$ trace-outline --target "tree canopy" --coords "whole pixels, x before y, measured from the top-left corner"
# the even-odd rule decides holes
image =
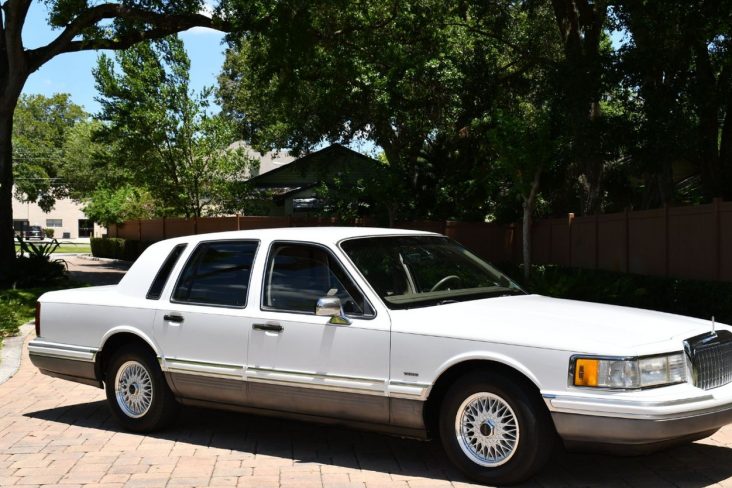
[[[190,62],[181,41],[174,36],[164,40],[139,44],[117,54],[115,60],[103,54],[94,73],[102,108],[97,117],[102,122],[95,133],[95,138],[110,148],[100,162],[111,171],[111,179],[100,181],[92,198],[92,208],[106,207],[98,199],[110,198],[112,202],[127,202],[134,193],[129,188],[137,187],[150,199],[155,202],[153,216],[178,215],[190,217],[216,212],[220,203],[219,196],[227,194],[226,187],[245,174],[250,162],[240,150],[226,149],[238,136],[227,119],[211,113],[211,89],[194,92],[189,85]],[[130,209],[122,210],[119,219],[130,216]],[[136,206],[144,215],[148,213],[143,206]],[[104,223],[111,222],[108,215]]]

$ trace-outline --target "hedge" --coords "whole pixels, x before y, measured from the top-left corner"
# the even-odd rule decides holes
[[[597,270],[588,270],[555,266],[532,266],[531,278],[526,284],[521,277],[521,270],[517,267],[509,265],[503,269],[524,286],[527,291],[548,296],[634,307],[654,310],[700,318],[709,320],[713,315],[718,322],[732,325],[732,282],[710,282],[619,273]]]
[[[91,238],[90,241],[92,255],[98,257],[134,261],[152,242],[148,241],[130,240],[119,238]]]

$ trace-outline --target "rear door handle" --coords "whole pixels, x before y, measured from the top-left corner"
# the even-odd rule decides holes
[[[176,314],[165,314],[163,318],[164,318],[165,321],[177,323],[181,323],[184,321],[184,317],[182,315]]]
[[[280,332],[284,329],[282,325],[278,324],[266,324],[256,323],[251,327],[255,330],[258,330],[274,332]]]

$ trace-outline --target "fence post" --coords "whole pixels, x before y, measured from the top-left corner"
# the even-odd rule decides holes
[[[163,239],[165,239],[167,238],[166,221],[166,217],[163,216],[162,219],[162,225]]]
[[[670,243],[669,206],[667,202],[664,206],[664,235],[665,239],[664,246],[665,257],[664,268],[665,277],[669,277],[670,273]]]
[[[715,276],[717,281],[721,281],[722,255],[722,242],[721,216],[720,205],[723,199],[719,198],[713,198],[713,206],[715,225],[714,223],[715,229],[716,256],[715,263]]]
[[[241,230],[240,220],[240,216],[237,212],[236,218],[237,226],[237,230]]]
[[[198,217],[194,215],[194,235],[197,235],[198,233]]]
[[[595,214],[595,221],[594,219],[595,227],[595,232],[594,267],[595,270],[599,269],[600,242],[599,237],[600,234],[599,229],[599,214]]]
[[[630,212],[627,207],[624,212],[625,234],[625,272],[630,274]]]
[[[568,213],[568,237],[569,248],[568,261],[568,267],[572,268],[572,249],[573,245],[572,238],[572,232],[573,222],[575,218],[575,213]]]

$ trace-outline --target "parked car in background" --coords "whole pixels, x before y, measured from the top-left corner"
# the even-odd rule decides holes
[[[23,230],[23,237],[28,240],[33,239],[43,240],[45,238],[45,234],[43,230],[40,226],[30,226]]]
[[[629,455],[706,437],[732,420],[732,328],[713,322],[642,310],[529,295],[499,271],[447,237],[419,231],[359,228],[288,228],[198,235],[161,241],[145,250],[118,285],[48,292],[38,300],[35,338],[29,346],[31,360],[45,374],[104,388],[114,417],[129,431],[148,432],[170,424],[179,403],[342,424],[422,439],[439,438],[449,459],[469,477],[490,485],[522,482],[540,469],[561,440],[567,447],[611,449]]]

